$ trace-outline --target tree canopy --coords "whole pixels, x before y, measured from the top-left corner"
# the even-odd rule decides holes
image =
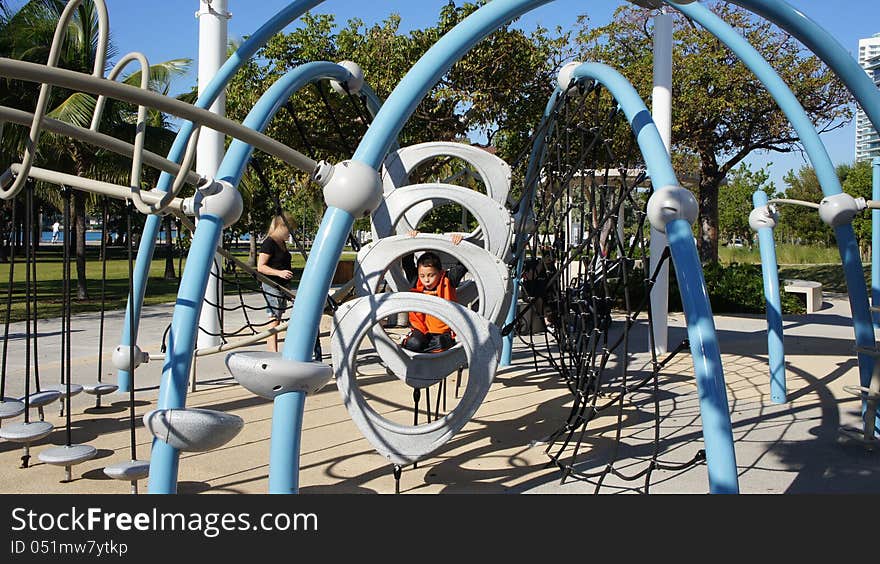
[[[798,150],[798,138],[788,120],[752,73],[715,36],[677,15],[674,26],[672,151],[695,155],[699,162],[699,216],[698,244],[703,261],[717,261],[719,226],[719,188],[726,175],[755,150],[786,152]],[[724,2],[716,2],[710,6],[720,17],[746,37],[791,88],[821,133],[844,125],[851,118],[850,95],[843,85],[818,58],[803,49],[792,37],[766,21]],[[634,84],[644,99],[650,98],[652,83],[652,11],[625,5],[617,10],[611,23],[593,29],[583,17],[578,38],[581,57],[605,62],[617,68]]]
[[[489,36],[458,62],[420,104],[398,138],[402,146],[428,141],[467,141],[468,137],[478,137],[495,146],[500,157],[512,163],[527,150],[531,131],[539,120],[554,85],[555,74],[564,57],[569,38],[565,32],[537,27],[529,32],[506,25]],[[367,84],[384,100],[418,59],[450,29],[485,2],[457,5],[450,3],[442,8],[435,25],[403,33],[400,29],[400,16],[394,15],[368,27],[361,19],[351,19],[339,27],[333,15],[308,13],[302,19],[302,25],[288,33],[276,35],[231,83],[227,97],[227,114],[241,121],[270,83],[304,62],[352,60],[362,66]],[[294,95],[287,106],[290,111],[279,112],[267,129],[267,134],[315,158],[336,162],[350,157],[363,134],[369,120],[354,102],[323,87],[311,86]],[[319,187],[309,184],[307,178],[265,155],[256,155],[272,190],[278,191],[287,210],[315,225],[324,205]],[[417,174],[421,178],[436,178],[448,162],[422,168]],[[244,179],[245,190],[263,190],[251,170]],[[266,212],[255,211],[257,227],[265,220]],[[274,211],[274,199],[267,200]],[[365,223],[355,227],[366,230]]]

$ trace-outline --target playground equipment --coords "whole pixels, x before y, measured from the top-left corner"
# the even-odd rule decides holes
[[[562,369],[577,399],[566,427],[546,440],[562,445],[551,457],[568,476],[575,476],[574,462],[564,463],[561,456],[579,430],[582,436],[597,407],[595,395],[611,355],[620,344],[622,356],[639,308],[627,302],[623,319],[615,319],[613,304],[619,289],[628,297],[636,261],[642,261],[642,274],[632,282],[649,289],[668,255],[676,270],[688,327],[689,345],[699,390],[710,492],[738,492],[736,462],[719,348],[691,228],[696,216],[696,200],[678,182],[667,150],[643,102],[622,75],[599,63],[573,63],[564,68],[541,123],[537,125],[522,199],[510,201],[510,167],[496,157],[462,145],[441,142],[397,149],[393,145],[402,127],[426,93],[473,45],[503,24],[550,0],[492,0],[444,35],[412,68],[381,107],[353,63],[311,62],[296,68],[269,88],[241,125],[206,111],[238,69],[269,37],[321,1],[293,1],[254,33],[223,66],[193,106],[114,81],[123,66],[134,60],[149,67],[141,54],[124,57],[105,80],[102,49],[92,77],[54,67],[65,21],[82,0],[68,3],[46,66],[0,58],[0,76],[42,84],[34,114],[0,107],[0,119],[31,126],[24,156],[0,178],[0,198],[16,198],[30,178],[131,201],[137,210],[148,215],[132,276],[123,334],[115,355],[119,390],[133,394],[132,371],[150,358],[163,360],[159,406],[144,418],[154,437],[149,466],[150,493],[176,492],[179,451],[213,449],[236,436],[244,421],[225,413],[185,408],[187,382],[194,357],[199,317],[223,229],[237,222],[244,206],[236,188],[256,148],[306,173],[323,188],[327,209],[307,260],[289,322],[299,330],[288,336],[282,354],[237,352],[226,359],[231,372],[249,390],[274,402],[268,485],[271,493],[297,493],[300,437],[305,398],[326,383],[333,373],[353,419],[377,450],[399,469],[436,451],[470,419],[487,393],[501,355],[503,333],[510,334],[522,314],[512,282],[522,276],[527,247],[538,258],[536,227],[553,224],[556,236],[544,244],[559,245],[557,277],[571,292],[557,294],[555,323],[550,323]],[[846,272],[859,356],[859,388],[872,438],[879,386],[872,378],[875,342],[850,213],[823,146],[793,96],[748,44],[698,3],[671,0],[666,3],[710,30],[741,57],[785,109],[813,161],[826,196],[827,222],[834,228]],[[619,176],[629,185],[615,188],[606,174],[620,162],[571,165],[594,190],[575,230],[571,208],[560,214],[554,201],[539,193],[546,180],[560,174],[547,166],[545,154],[553,148],[562,107],[603,89],[616,101],[611,117],[622,116],[642,156]],[[260,133],[291,95],[306,84],[328,80],[337,92],[362,95],[375,118],[348,161],[321,163]],[[405,383],[420,390],[467,366],[468,382],[462,401],[450,413],[424,425],[403,426],[383,420],[364,400],[355,378],[357,348],[369,337],[386,367]],[[162,214],[198,218],[163,356],[147,355],[136,344],[149,266]],[[736,0],[739,5],[773,21],[806,44],[843,79],[875,125],[880,124],[880,94],[850,56],[827,33],[782,0]],[[132,157],[131,181],[126,187],[35,167],[36,148],[45,129]],[[427,248],[437,249],[464,262],[473,277],[472,293],[461,292],[462,305],[404,293],[378,294],[380,281],[399,291],[407,286],[395,264],[402,255]],[[145,151],[141,134],[130,144],[97,132],[104,96],[139,105],[139,121],[148,106],[185,120],[167,159]],[[359,297],[335,309],[331,368],[314,354],[318,325],[327,305],[331,279],[356,217],[371,216],[375,241],[359,251],[356,284]],[[410,354],[399,347],[376,324],[382,318],[415,309],[446,321],[460,337],[456,346],[438,355]],[[441,236],[406,237],[432,207],[448,201],[468,209],[481,226],[456,247]],[[410,173],[424,161],[444,155],[461,159],[474,169],[486,188],[485,195],[445,182],[407,185]],[[92,127],[86,129],[45,118],[50,88],[63,87],[99,95]],[[190,171],[199,129],[204,126],[234,138],[214,178],[203,178]],[[2,398],[0,414],[25,413],[25,423],[0,426],[1,437],[28,445],[51,432],[51,423],[28,421],[30,348],[23,403]],[[668,236],[669,254],[645,253],[647,225]],[[771,358],[772,400],[784,402],[784,364]],[[134,482],[146,474],[132,449],[131,462],[107,473]],[[139,173],[144,164],[163,171],[155,190],[142,191]],[[636,385],[647,385],[663,365],[652,350],[651,369]],[[107,14],[102,0],[95,0],[100,9],[102,46],[106,46]],[[65,457],[47,457],[68,467],[84,454],[69,452]],[[760,229],[771,229],[769,207],[760,219]],[[68,418],[72,384],[64,379]],[[629,368],[625,359],[621,365],[624,391]],[[632,243],[626,238],[626,217],[631,218]],[[659,0],[638,3],[658,8]],[[781,345],[781,330],[770,332]],[[224,343],[210,353],[232,349]],[[573,319],[574,333],[564,335]]]
[[[776,206],[782,204],[797,205],[816,209],[822,221],[839,232],[847,225],[850,229],[853,218],[865,209],[871,209],[873,215],[880,207],[880,200],[865,200],[861,198],[854,198],[844,193],[827,196],[819,203],[788,199],[771,199],[762,191],[756,191],[753,196],[754,208],[750,214],[750,227],[758,233],[762,264],[765,297],[767,305],[768,335],[768,354],[771,372],[771,381],[774,387],[779,390],[784,402],[785,384],[785,364],[779,283],[773,231],[779,220]],[[863,429],[840,428],[841,433],[846,437],[858,441],[870,448],[876,448],[878,438],[875,433],[878,401],[880,397],[880,364],[875,362],[868,385],[845,386],[844,390],[862,399]],[[877,171],[880,166],[880,159],[871,163],[874,168],[873,191],[875,195],[880,193],[880,175]],[[858,354],[876,358],[878,353],[875,349],[860,346],[857,339],[855,350]],[[809,314],[816,304],[811,305],[808,296],[807,308]],[[878,307],[872,306],[871,311],[878,311]],[[854,324],[860,321],[854,316]]]

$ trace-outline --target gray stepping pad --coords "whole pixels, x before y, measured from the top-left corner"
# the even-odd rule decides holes
[[[49,404],[57,400],[62,396],[61,392],[54,390],[42,390],[44,391],[37,392],[30,395],[27,402],[30,408],[38,408]],[[25,396],[19,398],[19,401],[25,402]]]
[[[97,453],[97,449],[90,445],[80,444],[74,445],[63,445],[47,449],[39,453],[38,458],[45,463],[60,466],[70,466],[78,464],[94,458]]]
[[[316,393],[332,378],[333,372],[329,365],[317,362],[302,362],[282,358],[281,354],[267,351],[230,353],[226,358],[226,364],[234,378],[244,387],[256,395],[268,399],[273,399],[279,395],[291,392],[302,392],[308,395]]]
[[[243,419],[237,416],[213,410],[190,408],[188,409],[176,409],[154,410],[145,414],[143,419],[148,430],[158,439],[181,451],[190,452],[201,452],[218,448],[233,439],[242,430],[244,423]]]
[[[131,460],[130,461],[122,462],[105,467],[103,471],[108,477],[119,480],[130,481],[136,481],[146,478],[149,474],[149,461]]]
[[[60,392],[63,396],[67,396],[67,384],[55,384],[53,385],[45,386],[43,391],[56,391]],[[83,391],[83,386],[79,384],[70,383],[70,397],[77,395]]]
[[[35,422],[18,422],[0,427],[0,437],[12,442],[25,443],[29,443],[34,442],[47,436],[52,432],[54,428],[53,424],[45,421],[37,421]]]
[[[118,388],[118,386],[113,384],[97,383],[93,384],[88,384],[84,385],[83,389],[86,394],[99,396],[115,392]]]
[[[24,412],[25,408],[24,403],[14,398],[4,397],[0,402],[0,420],[19,416]]]

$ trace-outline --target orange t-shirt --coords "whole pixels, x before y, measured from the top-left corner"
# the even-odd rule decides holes
[[[451,332],[448,325],[436,317],[420,312],[410,312],[409,317],[410,325],[425,334],[430,333],[442,334],[448,331]],[[450,282],[444,271],[438,284],[433,290],[426,290],[420,279],[416,281],[416,286],[410,291],[436,296],[451,301],[456,302],[457,298],[455,289]]]

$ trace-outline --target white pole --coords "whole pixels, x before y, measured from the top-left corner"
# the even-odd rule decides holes
[[[672,39],[673,19],[665,7],[654,17],[654,84],[652,96],[652,108],[653,118],[668,151],[671,151],[672,91]],[[668,303],[669,281],[669,262],[667,261],[660,270],[651,293],[651,308],[652,314],[655,352],[660,355],[668,351]],[[650,242],[650,273],[654,272],[658,261],[667,245],[666,234],[652,228]]]
[[[199,0],[199,11],[195,14],[199,21],[198,86],[200,96],[205,87],[215,75],[225,61],[227,53],[227,31],[229,15],[227,11],[227,0]],[[209,129],[203,129],[198,140],[196,170],[202,176],[213,178],[216,174],[224,154],[224,135]],[[203,304],[199,322],[200,328],[196,347],[200,349],[219,345],[221,341],[218,335],[221,330],[219,308]],[[222,264],[220,255],[215,255],[215,264],[211,271],[218,276],[210,276],[205,299],[214,304],[222,304],[222,284],[217,283],[221,274],[216,265]],[[221,94],[208,110],[221,116],[225,115],[225,94]]]

